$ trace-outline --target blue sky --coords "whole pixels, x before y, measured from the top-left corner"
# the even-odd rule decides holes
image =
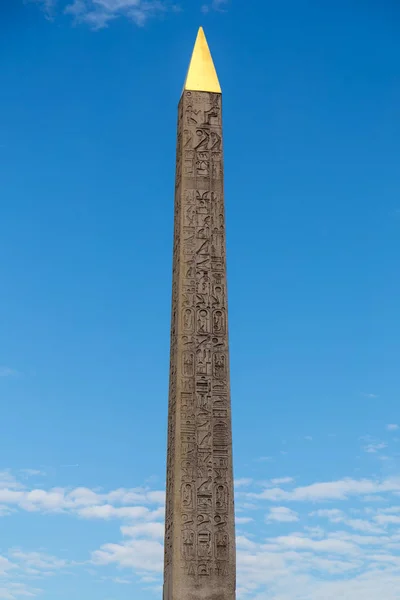
[[[205,28],[223,88],[232,384],[238,549],[238,599],[243,600],[398,600],[400,585],[399,339],[400,129],[400,10],[395,0],[343,0],[219,1],[67,0],[35,2],[5,1],[0,7],[0,154],[1,202],[0,239],[2,293],[0,297],[0,599],[13,600],[31,596],[48,600],[150,600],[161,597],[163,517],[167,406],[176,108],[198,26]]]

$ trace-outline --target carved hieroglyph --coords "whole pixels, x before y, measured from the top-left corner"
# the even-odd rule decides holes
[[[167,491],[165,540],[164,600],[235,600],[235,543],[230,390],[229,379],[228,328],[222,143],[221,93],[184,90],[179,104],[175,209],[170,373],[168,432]]]

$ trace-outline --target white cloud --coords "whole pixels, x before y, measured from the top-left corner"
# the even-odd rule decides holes
[[[47,571],[57,571],[68,566],[68,562],[63,559],[59,559],[51,555],[40,552],[25,552],[16,548],[15,550],[10,551],[10,556],[24,565],[24,568],[34,569],[38,572],[41,571],[49,572]]]
[[[241,517],[237,516],[235,519],[236,524],[238,525],[242,525],[247,524],[254,521],[254,519],[250,517]]]
[[[400,515],[380,514],[375,517],[376,522],[383,525],[393,524],[400,525]]]
[[[344,517],[344,512],[338,509],[321,509],[310,513],[310,516],[316,516],[322,518],[326,518],[330,521],[334,523],[337,523],[343,521]]]
[[[153,572],[161,572],[163,567],[163,546],[159,541],[139,539],[134,539],[123,544],[105,544],[98,550],[92,554],[92,560],[94,564],[101,565],[106,565],[115,564],[120,567]]]
[[[363,448],[366,453],[376,453],[383,449],[387,448],[387,444],[384,442],[372,442],[368,444]]]
[[[272,507],[266,517],[266,521],[289,522],[294,522],[299,520],[298,514],[294,511],[286,507]]]
[[[254,481],[250,478],[239,478],[234,481],[234,484],[236,488],[243,487],[248,487]]]
[[[152,539],[156,539],[163,540],[164,536],[164,524],[156,522],[150,522],[148,523],[143,523],[136,525],[129,526],[125,526],[121,527],[121,531],[124,536],[128,536],[134,538],[148,537]]]
[[[337,509],[322,509],[310,513],[310,516],[328,519],[331,523],[342,523],[353,529],[364,533],[377,534],[385,533],[384,529],[378,526],[374,523],[368,520],[352,518],[347,515],[342,511]]]
[[[250,494],[246,489],[246,477],[237,497],[254,500],[253,508],[261,508],[260,501],[275,499],[301,502],[303,511],[298,513],[284,505],[271,506],[266,517],[267,526],[260,521],[260,511],[251,512],[253,518],[238,513],[236,521],[241,529],[237,539],[238,577],[238,600],[263,600],[268,597],[275,600],[329,600],[338,597],[344,600],[376,600],[376,590],[381,590],[385,600],[397,600],[400,587],[400,509],[393,494],[400,493],[400,479],[395,477],[379,479],[358,479],[346,478],[296,487],[291,477],[277,477],[266,482],[260,494]],[[143,597],[149,589],[160,585],[163,564],[164,506],[165,492],[145,487],[123,488],[107,491],[85,487],[71,488],[33,489],[18,482],[8,470],[1,475],[0,502],[14,510],[26,510],[84,519],[120,520],[118,539],[108,540],[93,551],[88,546],[87,552],[91,559],[92,576],[101,581],[104,577],[116,583],[130,582],[133,574],[144,588]],[[83,567],[43,552],[33,552],[18,548],[12,550],[0,562],[0,600],[18,600],[28,594],[35,595],[38,591],[23,583],[22,577],[48,577]],[[383,508],[376,504],[359,504],[368,496],[374,498],[379,495],[387,503]],[[349,501],[339,507],[331,504],[332,500]],[[321,503],[317,510],[311,504],[316,502]],[[88,560],[82,562],[87,570]],[[104,532],[110,532],[113,528],[107,527]],[[15,581],[24,587],[15,587]],[[261,482],[251,481],[256,486]],[[52,524],[58,521],[52,517]]]
[[[225,11],[229,2],[229,0],[211,0],[211,2],[203,4],[201,8],[202,12],[206,14],[207,13],[211,11],[214,11],[221,12]]]
[[[275,486],[278,485],[291,484],[294,480],[292,477],[280,477],[282,478],[277,478],[271,479],[270,483]]]
[[[9,558],[0,555],[0,599],[9,600],[15,600],[21,597],[34,597],[41,593],[42,590],[32,586],[28,583],[30,579],[34,578],[35,580],[57,574],[69,564],[66,560],[62,560],[48,554],[41,552],[25,552],[19,549],[13,549],[8,552]]]
[[[149,19],[157,16],[169,11],[175,12],[179,10],[178,6],[175,2],[168,0],[27,0],[41,5],[44,11],[47,16],[52,16],[63,13],[72,17],[76,23],[84,23],[93,29],[97,30],[106,27],[114,20],[121,17],[127,18],[138,26],[143,26]]]
[[[399,425],[395,424],[388,424],[386,427],[387,430],[390,431],[397,431],[399,429]]]
[[[383,493],[384,492],[400,492],[400,477],[393,477],[381,481],[370,479],[362,479],[358,480],[349,478],[328,482],[320,482],[305,486],[295,488],[292,490],[285,490],[278,487],[264,490],[259,493],[246,493],[247,498],[272,501],[281,501],[281,500],[309,502],[319,502],[329,500],[346,500],[353,496],[360,496]]]

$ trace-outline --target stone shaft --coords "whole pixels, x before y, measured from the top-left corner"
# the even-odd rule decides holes
[[[229,361],[224,200],[222,131],[222,98],[220,93],[184,90],[179,105],[175,205],[170,375],[169,401],[164,586],[163,600],[235,600],[236,568]]]

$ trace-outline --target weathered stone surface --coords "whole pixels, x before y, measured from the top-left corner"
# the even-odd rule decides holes
[[[229,360],[222,138],[222,94],[184,90],[179,106],[177,152],[174,242],[168,438],[164,587],[163,600],[235,600],[236,572]]]

